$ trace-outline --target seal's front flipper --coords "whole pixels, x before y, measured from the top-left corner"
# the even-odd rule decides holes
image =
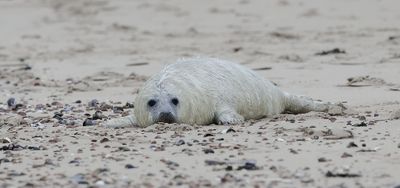
[[[215,114],[215,120],[217,124],[228,125],[239,124],[244,122],[244,117],[237,113],[234,109],[228,108],[225,107],[218,110]]]
[[[107,121],[102,124],[105,127],[111,128],[122,127],[138,127],[136,119],[134,115],[130,115],[128,116],[127,116],[119,118],[111,119]]]
[[[293,113],[306,113],[311,111],[322,112],[327,112],[331,103],[317,101],[312,99],[308,97],[302,96],[293,95],[288,93],[284,93],[285,97],[284,103],[285,105],[285,111],[287,111]]]

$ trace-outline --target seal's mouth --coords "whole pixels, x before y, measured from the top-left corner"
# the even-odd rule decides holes
[[[159,118],[158,116],[157,122],[172,123],[176,123],[176,120],[174,116],[171,112],[162,112],[161,114],[160,112]]]

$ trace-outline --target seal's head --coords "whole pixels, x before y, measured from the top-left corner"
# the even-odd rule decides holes
[[[147,100],[147,107],[152,120],[155,122],[174,123],[177,121],[177,108],[179,104],[179,100],[177,97],[169,95],[168,93],[159,93],[159,95],[152,96],[151,98]]]
[[[150,124],[162,122],[167,123],[178,123],[178,111],[180,104],[180,99],[175,95],[164,90],[164,89],[160,88],[154,89],[156,88],[144,88],[139,94],[137,98],[135,103],[137,104],[135,111],[135,113],[139,113],[141,115],[137,115],[139,125],[144,126],[150,125]],[[148,92],[149,89],[153,92]]]
[[[214,107],[215,101],[213,100],[212,93],[206,92],[207,90],[198,78],[194,78],[190,74],[186,74],[179,69],[172,67],[168,67],[156,75],[155,75],[146,82],[139,92],[135,100],[135,115],[138,126],[145,127],[159,122],[172,123],[203,124],[208,124],[214,117],[215,108]]]

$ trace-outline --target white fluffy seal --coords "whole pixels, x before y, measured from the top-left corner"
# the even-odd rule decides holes
[[[158,122],[194,124],[202,125],[215,123],[220,124],[237,124],[249,119],[258,119],[287,111],[293,113],[303,113],[311,111],[327,111],[329,107],[330,103],[319,102],[306,97],[292,95],[282,91],[269,81],[246,67],[228,61],[212,58],[191,58],[179,60],[175,63],[167,66],[160,72],[152,77],[144,84],[135,100],[135,107],[133,115],[117,119],[110,120],[104,124],[109,127],[118,127],[131,125],[135,126],[144,127],[151,125]]]

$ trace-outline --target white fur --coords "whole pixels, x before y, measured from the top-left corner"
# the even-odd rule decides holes
[[[296,113],[308,112],[312,110],[317,111],[327,111],[328,107],[328,103],[317,102],[305,97],[296,96],[283,92],[273,84],[253,71],[243,66],[228,61],[211,58],[192,58],[188,59],[182,59],[173,64],[167,66],[160,72],[148,80],[140,91],[135,101],[135,105],[134,116],[129,119],[111,120],[105,125],[113,127],[128,124],[137,125],[141,127],[145,127],[155,123],[148,111],[147,102],[153,95],[164,92],[178,97],[180,102],[177,108],[177,123],[196,124],[209,124],[213,123],[226,124],[237,124],[249,119],[256,119],[281,113],[286,110]],[[136,123],[130,123],[133,119]]]

